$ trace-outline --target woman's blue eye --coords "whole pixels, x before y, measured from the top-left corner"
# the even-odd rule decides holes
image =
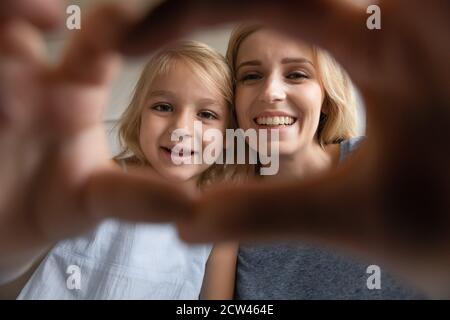
[[[293,80],[301,79],[306,78],[307,78],[309,77],[305,74],[301,72],[293,72],[289,74],[288,74],[287,78]]]
[[[244,76],[241,79],[241,81],[248,81],[257,80],[261,79],[261,76],[257,74],[248,74]]]
[[[200,117],[210,120],[214,120],[219,118],[212,112],[208,111],[207,111],[201,111],[199,114]]]
[[[157,104],[152,107],[152,109],[161,112],[169,112],[173,111],[173,107],[169,104]]]

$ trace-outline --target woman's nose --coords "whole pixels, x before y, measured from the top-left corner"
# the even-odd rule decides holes
[[[277,102],[284,101],[286,98],[286,94],[285,90],[284,83],[278,79],[274,78],[268,78],[263,87],[260,96],[260,101],[261,101],[268,104],[272,104]]]

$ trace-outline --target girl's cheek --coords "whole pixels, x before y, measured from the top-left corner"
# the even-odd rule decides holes
[[[203,134],[204,134],[206,130],[211,129],[219,130],[221,132],[225,133],[225,129],[228,128],[229,121],[226,121],[229,119],[223,119],[223,120],[211,122],[204,122],[202,126],[203,128]]]
[[[169,119],[164,117],[159,117],[155,115],[151,114],[149,115],[148,115],[143,124],[149,132],[150,131],[155,132],[159,132],[165,130],[165,128],[167,128],[169,123]]]
[[[147,111],[148,112],[143,112],[143,114],[141,116],[141,130],[144,129],[148,129],[149,126],[152,121],[152,115]]]

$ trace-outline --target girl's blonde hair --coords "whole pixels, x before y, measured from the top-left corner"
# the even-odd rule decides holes
[[[357,112],[356,91],[348,75],[336,61],[325,51],[313,46],[313,51],[316,67],[320,81],[324,89],[325,94],[323,107],[327,107],[327,114],[322,113],[318,129],[318,139],[321,146],[342,141],[348,139],[357,135]],[[243,24],[234,29],[229,40],[227,52],[226,56],[233,73],[234,85],[235,83],[235,72],[237,56],[240,46],[245,39],[255,32],[264,28],[262,25],[253,25]]]
[[[207,45],[196,41],[180,41],[168,47],[164,48],[156,52],[145,66],[136,85],[132,99],[130,103],[117,124],[119,140],[121,152],[113,159],[117,161],[123,160],[127,158],[137,165],[149,165],[147,160],[140,146],[139,138],[142,110],[144,106],[151,87],[155,79],[159,76],[168,74],[178,61],[185,63],[201,78],[203,82],[218,90],[230,110],[230,116],[231,120],[227,127],[231,128],[235,128],[236,124],[233,105],[233,97],[232,76],[231,71],[224,57],[213,49]],[[228,170],[225,165],[214,164],[202,174],[199,180],[199,186],[214,182],[218,180],[226,178]]]

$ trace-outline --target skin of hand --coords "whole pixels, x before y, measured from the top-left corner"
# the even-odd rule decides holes
[[[104,218],[115,218],[136,221],[159,222],[176,220],[189,212],[190,198],[180,187],[170,185],[150,175],[145,171],[126,174],[112,161],[102,122],[102,113],[108,98],[111,84],[120,67],[121,56],[112,50],[118,35],[130,24],[132,13],[119,5],[108,5],[94,10],[84,18],[81,31],[75,32],[59,64],[54,66],[47,63],[42,31],[53,28],[62,20],[58,13],[64,13],[58,1],[21,1],[3,1],[0,19],[0,141],[1,154],[0,183],[0,282],[5,283],[24,273],[37,258],[59,240],[79,235],[95,227]]]
[[[140,176],[126,178],[113,169],[106,152],[94,150],[86,144],[105,139],[94,134],[100,108],[93,100],[103,100],[116,59],[109,49],[116,48],[129,55],[147,52],[192,31],[226,22],[261,19],[266,24],[329,50],[346,69],[363,94],[367,109],[367,142],[339,169],[307,181],[267,185],[251,184],[240,187],[218,187],[195,202],[195,217],[180,225],[182,238],[192,242],[231,239],[247,239],[293,237],[331,244],[385,260],[423,286],[441,294],[449,287],[449,271],[450,154],[447,145],[450,120],[448,42],[448,3],[443,0],[427,1],[380,1],[382,30],[366,29],[367,12],[344,2],[326,0],[286,2],[259,1],[174,1],[164,2],[138,23],[124,19],[120,10],[106,19],[92,19],[99,24],[85,28],[59,67],[49,72],[38,72],[39,78],[21,83],[30,94],[20,96],[28,110],[7,103],[12,74],[19,78],[26,72],[6,73],[1,85],[0,122],[2,150],[12,150],[2,154],[1,184],[6,193],[0,198],[1,218],[1,253],[20,252],[24,262],[35,253],[32,244],[51,242],[86,228],[104,214],[124,214],[135,201],[139,217],[158,206],[162,213],[175,202],[184,208],[186,196],[183,192],[165,202],[166,192]],[[41,68],[35,49],[42,40],[32,40],[39,32],[26,24],[32,35],[27,42],[3,32],[0,54],[5,58],[21,57],[19,66],[26,62],[27,75],[32,67]],[[32,18],[18,9],[14,16],[24,17],[40,27],[48,27],[46,17]],[[86,114],[87,105],[78,103],[85,98],[97,113]],[[14,23],[13,17],[2,14],[1,23]],[[144,194],[149,200],[146,207],[139,200]],[[55,233],[62,225],[71,231]]]
[[[207,191],[196,203],[195,218],[180,225],[181,237],[188,242],[261,239],[293,237],[314,242],[329,244],[383,261],[430,292],[439,295],[448,294],[450,279],[450,151],[448,147],[450,120],[450,95],[448,91],[450,82],[449,47],[449,3],[442,0],[424,1],[378,1],[381,12],[381,30],[370,30],[366,27],[367,9],[351,5],[350,1],[220,1],[166,1],[152,11],[132,28],[121,44],[121,50],[131,56],[149,51],[188,32],[224,23],[247,20],[262,21],[267,25],[329,50],[346,69],[363,95],[367,111],[367,140],[349,160],[337,169],[304,181],[274,184],[248,184],[239,188],[222,186]]]

